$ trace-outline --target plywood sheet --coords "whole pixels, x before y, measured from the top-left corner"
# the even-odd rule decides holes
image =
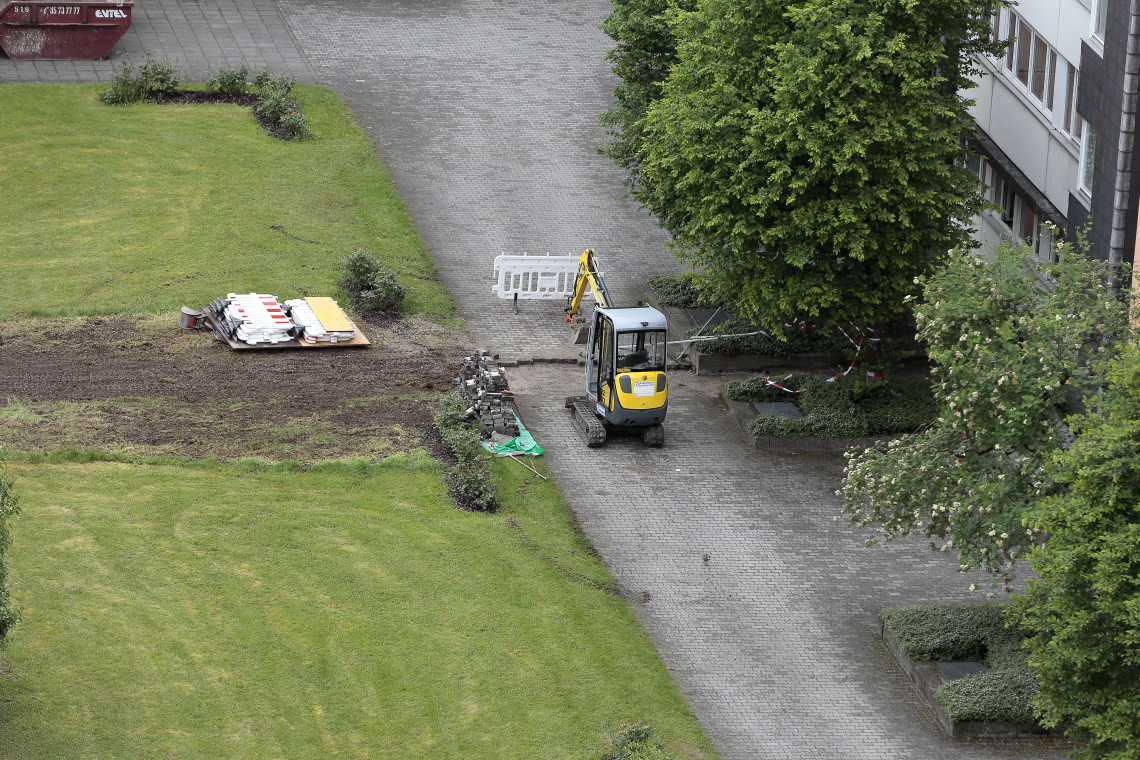
[[[313,311],[327,332],[348,331],[356,328],[333,298],[327,297],[306,297],[305,301]]]

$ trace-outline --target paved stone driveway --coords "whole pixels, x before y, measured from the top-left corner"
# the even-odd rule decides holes
[[[168,58],[182,65],[189,80],[196,80],[208,67],[237,66],[244,60],[255,68],[266,66],[279,73],[286,73],[303,82],[315,83],[314,73],[273,0],[138,0],[132,10],[132,26],[105,61],[13,61],[0,53],[0,82],[43,82],[88,83],[108,81],[128,56],[136,64],[142,63],[147,52],[159,59]]]
[[[867,552],[852,531],[833,522],[841,460],[835,457],[758,454],[745,449],[702,379],[676,376],[664,450],[647,450],[634,440],[616,440],[600,451],[585,449],[570,426],[559,398],[577,390],[578,373],[562,365],[518,368],[510,377],[559,483],[646,627],[694,711],[725,759],[810,758],[814,760],[1061,757],[1057,749],[1034,743],[957,742],[946,739],[875,636],[874,615],[883,605],[966,597],[951,563],[915,540]],[[141,0],[134,29],[119,48],[139,60],[145,50],[182,59],[193,72],[220,61],[261,64],[330,86],[344,97],[374,140],[476,339],[510,357],[562,351],[561,305],[524,303],[518,316],[489,293],[490,263],[499,251],[572,253],[595,246],[618,300],[634,300],[647,274],[677,270],[660,231],[622,194],[621,175],[592,150],[603,138],[595,126],[614,83],[603,58],[611,43],[596,28],[607,12],[606,0],[339,0],[335,3],[294,0]],[[27,64],[0,59],[0,81],[106,81],[111,64]]]

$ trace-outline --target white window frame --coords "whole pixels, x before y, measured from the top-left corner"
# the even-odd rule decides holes
[[[1078,189],[1091,199],[1092,189],[1095,173],[1096,133],[1087,123],[1084,128],[1081,142],[1080,159],[1078,174]]]
[[[1093,5],[1090,24],[1090,36],[1103,46],[1106,28],[1108,0],[1093,0]]]
[[[1077,110],[1077,103],[1080,84],[1080,71],[1070,63],[1066,61],[1065,70],[1066,74],[1065,81],[1065,101],[1062,105],[1060,124],[1060,132],[1066,135],[1075,142],[1080,143],[1083,135],[1084,121]],[[1072,76],[1072,83],[1068,82],[1070,72]],[[1068,123],[1064,122],[1066,116],[1070,117]]]
[[[1003,9],[1001,13],[1001,22],[1006,28],[1003,39],[1013,38],[1013,42],[1009,47],[1007,53],[997,64],[1008,80],[1014,84],[1022,92],[1044,113],[1051,117],[1057,106],[1054,96],[1053,108],[1049,107],[1049,95],[1056,92],[1058,71],[1062,69],[1061,62],[1071,65],[1044,37],[1011,9]],[[1033,91],[1034,75],[1037,64],[1037,40],[1044,42],[1046,62],[1042,95],[1039,99]],[[1029,45],[1027,81],[1023,83],[1018,76],[1018,65],[1022,44]],[[1023,40],[1017,33],[1023,25],[1028,31],[1027,39]]]

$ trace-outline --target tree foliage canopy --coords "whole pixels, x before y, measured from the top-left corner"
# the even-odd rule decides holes
[[[1073,423],[1078,436],[1071,448],[1058,456],[1052,474],[1065,491],[1047,500],[1030,516],[1033,529],[1049,534],[1048,543],[1032,552],[1030,562],[1039,579],[1029,581],[1027,593],[1015,600],[1012,615],[1020,627],[1034,634],[1027,643],[1042,684],[1037,704],[1046,725],[1069,724],[1068,736],[1080,743],[1073,757],[1130,760],[1140,756],[1140,352],[1133,346],[1122,353],[1109,374],[1109,386],[1097,402],[1096,412]]]
[[[1056,264],[1043,264],[1027,247],[1003,245],[991,261],[966,252],[950,256],[947,266],[924,280],[924,300],[916,309],[920,339],[926,343],[937,380],[932,387],[943,411],[927,430],[871,448],[850,458],[842,490],[847,515],[856,526],[875,526],[870,543],[920,531],[942,541],[941,551],[956,550],[962,571],[980,567],[1008,581],[1013,563],[1041,538],[1041,530],[1023,524],[1029,512],[1056,487],[1045,467],[1049,457],[1072,441],[1063,419],[1101,386],[1108,359],[1128,335],[1128,304],[1107,288],[1112,272],[1106,263],[1089,260],[1067,244],[1061,247]]]
[[[961,92],[973,86],[971,54],[1001,51],[990,39],[992,3],[969,0],[811,0],[792,5],[774,0],[701,0],[694,9],[676,6],[647,18],[652,31],[636,39],[658,41],[657,47],[619,42],[615,70],[623,79],[609,123],[622,125],[611,155],[630,170],[632,195],[655,214],[674,238],[682,255],[708,275],[704,281],[745,315],[773,328],[793,316],[829,321],[836,319],[879,320],[899,311],[915,276],[928,272],[942,251],[969,243],[967,222],[982,204],[976,179],[965,165],[963,141],[972,131]],[[613,19],[625,18],[632,6],[649,0],[620,1]],[[656,80],[667,65],[670,70],[658,97]]]

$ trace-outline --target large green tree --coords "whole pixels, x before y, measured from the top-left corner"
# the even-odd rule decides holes
[[[996,582],[1012,576],[1013,563],[1041,539],[1041,530],[1025,524],[1026,516],[1056,488],[1046,468],[1049,458],[1073,440],[1064,420],[1101,387],[1108,360],[1128,338],[1128,303],[1109,288],[1113,271],[1106,263],[1093,261],[1067,244],[1061,246],[1055,263],[1042,263],[1028,247],[1003,245],[991,259],[969,252],[952,254],[946,264],[924,281],[924,297],[915,308],[920,337],[935,365],[933,391],[943,411],[928,429],[850,456],[842,491],[846,513],[855,525],[873,530],[869,543],[919,532],[937,540],[936,548],[957,554],[962,571],[980,568],[993,573]]]
[[[807,0],[792,4],[775,0],[700,0],[694,10],[674,6],[665,13],[676,49],[660,98],[651,98],[632,144],[623,147],[625,164],[637,171],[633,192],[673,236],[681,256],[706,273],[705,283],[736,304],[739,313],[776,329],[788,318],[881,320],[901,310],[903,298],[914,291],[913,277],[928,272],[948,248],[969,244],[968,221],[982,203],[963,142],[972,130],[966,111],[969,101],[960,94],[972,86],[973,54],[1000,51],[1001,45],[990,40],[993,4],[974,0]]]
[[[1046,544],[1033,552],[1029,561],[1038,578],[1029,582],[1027,592],[1015,600],[1012,618],[1033,636],[1026,641],[1042,685],[1037,702],[1045,725],[1068,724],[1068,736],[1079,743],[1073,757],[1133,760],[1140,756],[1140,354],[1134,346],[1122,353],[1109,375],[1109,385],[1090,414],[1075,422],[1076,442],[1056,460],[1053,474],[1064,492],[1044,502],[1029,520],[1034,530],[1049,536]]]
[[[690,10],[696,6],[695,0],[614,0],[614,10],[602,25],[602,30],[618,43],[607,57],[620,81],[614,92],[614,103],[599,119],[614,140],[601,149],[617,164],[629,172],[628,184],[634,189],[638,182],[644,120],[650,105],[661,97],[663,84],[676,60],[676,44],[667,14],[672,7]]]

